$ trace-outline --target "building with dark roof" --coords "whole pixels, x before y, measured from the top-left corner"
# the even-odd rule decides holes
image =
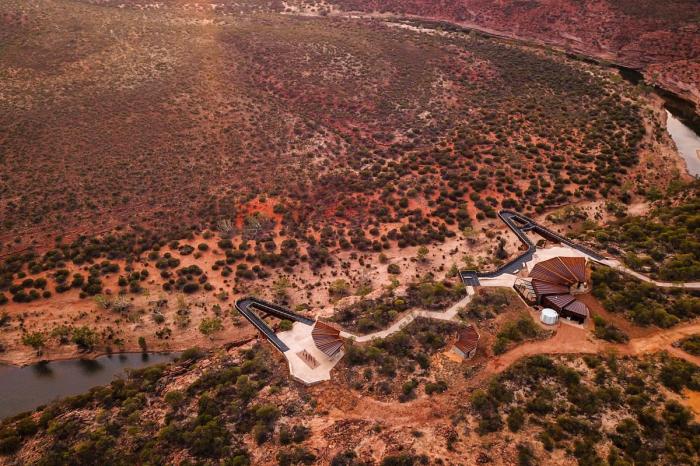
[[[544,296],[543,300],[543,304],[552,308],[559,311],[572,302],[576,300],[574,296],[568,293],[566,294],[562,294],[550,295]]]
[[[586,305],[575,298],[572,294],[586,288],[586,259],[582,257],[555,257],[536,264],[529,273],[531,280],[531,286],[536,296],[536,303],[556,310],[560,316],[582,323],[589,317],[589,311]]]
[[[590,316],[589,308],[582,302],[578,300],[574,300],[563,308],[560,315],[582,323]]]
[[[454,345],[454,352],[465,359],[470,359],[475,355],[480,337],[474,325],[470,325],[459,332],[457,340]]]
[[[544,296],[554,294],[566,294],[570,292],[570,288],[564,285],[553,283],[548,282],[536,279],[531,279],[531,285],[534,291],[537,296]]]
[[[537,263],[530,272],[529,276],[534,279],[549,283],[570,286],[575,286],[586,283],[585,258],[581,257],[556,257]]]
[[[340,330],[326,323],[317,320],[312,331],[312,336],[315,346],[329,358],[333,357],[340,352],[343,346],[343,341],[340,335]]]

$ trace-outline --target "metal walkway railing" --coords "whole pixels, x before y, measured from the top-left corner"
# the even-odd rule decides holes
[[[235,306],[238,311],[255,327],[279,350],[284,353],[290,349],[275,333],[265,321],[256,314],[255,309],[275,316],[279,318],[286,319],[302,323],[308,325],[314,325],[314,320],[299,315],[285,308],[263,300],[258,298],[250,297],[246,297],[236,301]]]
[[[471,270],[459,272],[465,286],[471,286],[478,285],[478,278],[493,278],[505,273],[514,274],[521,270],[527,262],[531,261],[536,250],[536,246],[525,233],[525,231],[533,231],[546,239],[563,244],[580,251],[597,261],[605,260],[605,257],[586,247],[575,243],[567,238],[539,224],[530,218],[516,212],[508,210],[501,210],[498,214],[499,217],[528,249],[510,261],[491,272],[480,272]]]

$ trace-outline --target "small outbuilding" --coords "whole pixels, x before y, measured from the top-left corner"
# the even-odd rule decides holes
[[[470,325],[459,332],[458,339],[455,343],[453,350],[456,354],[465,359],[471,359],[475,355],[480,337],[474,325]]]
[[[550,295],[545,297],[543,301],[545,305],[557,311],[561,317],[569,319],[579,323],[582,325],[589,316],[589,311],[586,305],[576,299],[570,294],[565,294],[563,295]]]
[[[555,325],[558,321],[559,316],[557,312],[553,309],[549,308],[543,308],[540,314],[540,318],[541,322],[547,325]]]
[[[564,317],[568,318],[577,322],[583,324],[590,314],[588,307],[582,302],[577,300],[575,300],[563,308],[561,315]]]

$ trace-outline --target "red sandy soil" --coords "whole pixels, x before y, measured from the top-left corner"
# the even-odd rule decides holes
[[[543,164],[555,154],[564,158],[563,168],[577,166],[577,173],[588,173],[593,165],[565,155],[581,148],[589,119],[572,132],[571,115],[581,114],[582,99],[564,97],[550,102],[553,72],[544,77],[545,87],[533,82],[533,100],[544,107],[525,111],[520,84],[515,92],[507,91],[515,78],[536,76],[542,60],[564,60],[530,48],[512,77],[503,82],[506,65],[515,63],[498,57],[514,48],[492,43],[461,51],[460,41],[389,27],[376,21],[280,15],[280,3],[270,2],[270,14],[239,21],[232,16],[242,2],[223,2],[216,8],[204,3],[165,2],[156,9],[137,1],[27,3],[10,0],[0,4],[0,42],[6,44],[0,65],[0,92],[4,97],[0,113],[0,160],[4,174],[0,204],[0,255],[28,248],[31,244],[50,245],[58,234],[68,241],[81,234],[104,233],[117,226],[138,225],[160,232],[215,225],[222,218],[238,220],[257,206],[250,200],[263,195],[291,212],[286,227],[287,236],[317,235],[324,225],[344,230],[385,228],[394,213],[402,224],[421,225],[396,205],[401,198],[411,198],[410,207],[419,206],[435,228],[446,223],[433,209],[446,208],[454,214],[464,203],[472,218],[476,212],[469,190],[498,201],[513,196],[498,181],[472,190],[464,180],[449,187],[446,180],[487,169],[525,189],[535,162],[510,157],[523,132],[535,144],[550,141]],[[418,14],[461,20],[459,2],[443,4],[412,2]],[[531,26],[543,23],[536,10],[498,7],[495,12],[518,15]],[[596,68],[616,96],[627,94],[633,88],[617,83],[615,74]],[[514,196],[526,204],[553,193],[551,185],[530,196]],[[444,187],[453,200],[426,207]],[[588,79],[593,66],[566,62],[581,69],[574,77]],[[475,17],[487,16],[488,4],[475,2]],[[503,151],[493,145],[505,124]],[[372,214],[371,209],[385,205],[388,215]],[[481,87],[490,94],[483,105],[475,97],[482,95]],[[389,196],[378,194],[393,184],[397,190]],[[75,37],[60,33],[74,27],[77,23]],[[436,188],[429,194],[419,194],[425,185]],[[573,138],[568,143],[558,138],[564,132]],[[600,102],[596,93],[585,106]],[[571,80],[559,91],[571,92]],[[562,102],[571,106],[560,117]],[[368,9],[390,6],[366,3]],[[567,191],[580,185],[570,180]],[[590,92],[590,81],[580,86]],[[452,220],[448,230],[458,229]]]
[[[449,389],[444,395],[437,397],[421,395],[415,400],[404,403],[381,401],[355,390],[350,390],[340,382],[334,381],[310,388],[324,417],[315,419],[310,427],[314,433],[330,439],[326,446],[328,453],[357,448],[363,453],[372,455],[378,461],[386,454],[396,454],[396,445],[407,443],[422,451],[431,451],[432,455],[450,457],[456,453],[467,464],[475,464],[484,452],[493,457],[494,464],[509,464],[502,462],[513,452],[501,451],[489,452],[482,437],[478,437],[475,432],[464,432],[470,439],[463,439],[456,452],[445,450],[444,439],[449,419],[460,413],[468,412],[469,394],[489,380],[495,374],[500,373],[524,357],[540,354],[577,354],[614,352],[618,354],[637,355],[660,351],[668,351],[674,356],[699,364],[699,359],[674,349],[669,344],[683,336],[700,330],[700,321],[667,330],[655,330],[651,336],[632,339],[627,345],[616,345],[592,338],[589,332],[584,329],[561,323],[555,336],[547,340],[525,343],[499,356],[487,360],[486,364],[479,358],[463,363],[464,367],[473,366],[475,370],[471,377],[463,377],[457,372],[450,377]],[[682,397],[669,393],[668,395],[687,405],[700,417],[700,394],[686,391]],[[375,426],[381,426],[382,435],[377,436],[365,434]],[[556,464],[568,464],[573,461],[562,456],[556,459]],[[423,435],[413,440],[410,435],[410,431],[420,431]],[[423,442],[428,442],[429,446],[423,449]]]
[[[667,330],[654,329],[649,336],[633,338],[626,344],[614,344],[595,339],[586,330],[566,324],[561,324],[555,336],[548,340],[530,342],[519,346],[499,357],[495,357],[487,363],[486,372],[490,374],[495,373],[500,373],[521,358],[538,354],[565,354],[598,353],[609,351],[631,355],[638,355],[660,351],[667,351],[676,357],[686,360],[700,366],[700,357],[694,356],[671,346],[673,342],[700,331],[700,322],[686,323]]]

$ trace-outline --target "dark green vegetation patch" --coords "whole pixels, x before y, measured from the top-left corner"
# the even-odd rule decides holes
[[[257,347],[243,352],[242,357],[221,356],[209,361],[206,368],[199,367],[197,362],[203,355],[199,350],[183,352],[180,363],[172,367],[156,366],[131,372],[128,378],[52,404],[38,411],[38,416],[23,414],[3,421],[0,427],[0,454],[10,461],[20,448],[35,437],[39,440],[36,465],[98,465],[171,464],[174,454],[195,464],[221,464],[241,466],[250,464],[250,458],[242,438],[249,432],[258,444],[270,441],[286,404],[273,402],[274,395],[287,381],[280,368],[270,366],[270,356],[263,348]],[[304,442],[309,434],[304,425],[279,425],[280,464],[296,464],[313,456],[302,447],[292,446]],[[189,384],[176,388],[168,387],[168,383],[186,371],[194,375]],[[162,408],[164,417],[143,415],[155,406]],[[269,392],[261,397],[262,390]]]
[[[700,299],[697,292],[671,288],[661,288],[649,283],[643,282],[616,271],[608,267],[594,267],[592,273],[592,294],[601,301],[607,311],[623,314],[635,324],[644,326],[651,325],[656,325],[663,328],[668,328],[683,320],[692,319],[700,315]]]
[[[535,356],[521,361],[493,380],[487,390],[478,390],[472,395],[471,406],[479,424],[478,430],[482,435],[507,429],[514,432],[523,431],[534,442],[540,442],[546,451],[563,450],[582,465],[659,464],[696,464],[700,458],[700,424],[694,422],[692,413],[676,401],[664,395],[661,385],[678,392],[686,387],[697,391],[700,387],[700,369],[690,363],[662,355],[641,359],[586,355],[581,358],[571,357],[552,358],[545,356]]]
[[[385,338],[377,339],[366,345],[354,344],[346,345],[345,361],[351,370],[347,374],[347,381],[356,389],[379,396],[398,396],[399,401],[406,401],[415,397],[417,388],[423,383],[425,392],[429,394],[444,392],[447,388],[446,381],[434,379],[431,373],[431,357],[438,352],[446,350],[449,338],[454,338],[460,326],[455,323],[422,318],[418,318],[402,330]]]
[[[12,0],[0,3],[2,54],[0,58],[0,126],[3,130],[3,195],[8,200],[0,211],[0,240],[5,246],[19,236],[27,242],[31,233],[44,245],[47,231],[104,231],[103,218],[115,225],[136,224],[159,230],[186,226],[217,227],[220,221],[234,221],[262,197],[270,201],[287,237],[309,244],[321,264],[328,249],[382,250],[393,244],[401,247],[441,242],[472,223],[473,210],[479,218],[493,217],[500,207],[537,211],[576,200],[621,195],[620,187],[638,161],[639,146],[645,131],[638,104],[630,96],[631,88],[601,69],[476,36],[445,36],[415,32],[373,21],[252,14],[243,21],[227,16],[231,5],[209,10],[193,21],[190,11],[171,4],[161,9],[142,9],[113,7],[111,2],[40,1],[34,4]],[[259,222],[244,222],[242,236],[253,239]],[[320,241],[308,235],[308,228],[322,232]],[[392,224],[384,234],[380,227]]]
[[[700,196],[700,182],[695,182],[680,193],[661,203],[646,216],[631,216],[625,217],[610,225],[587,231],[587,236],[596,240],[601,247],[616,255],[621,255],[625,263],[635,270],[665,281],[692,281],[700,279]],[[663,195],[657,191],[648,194],[659,200]]]

